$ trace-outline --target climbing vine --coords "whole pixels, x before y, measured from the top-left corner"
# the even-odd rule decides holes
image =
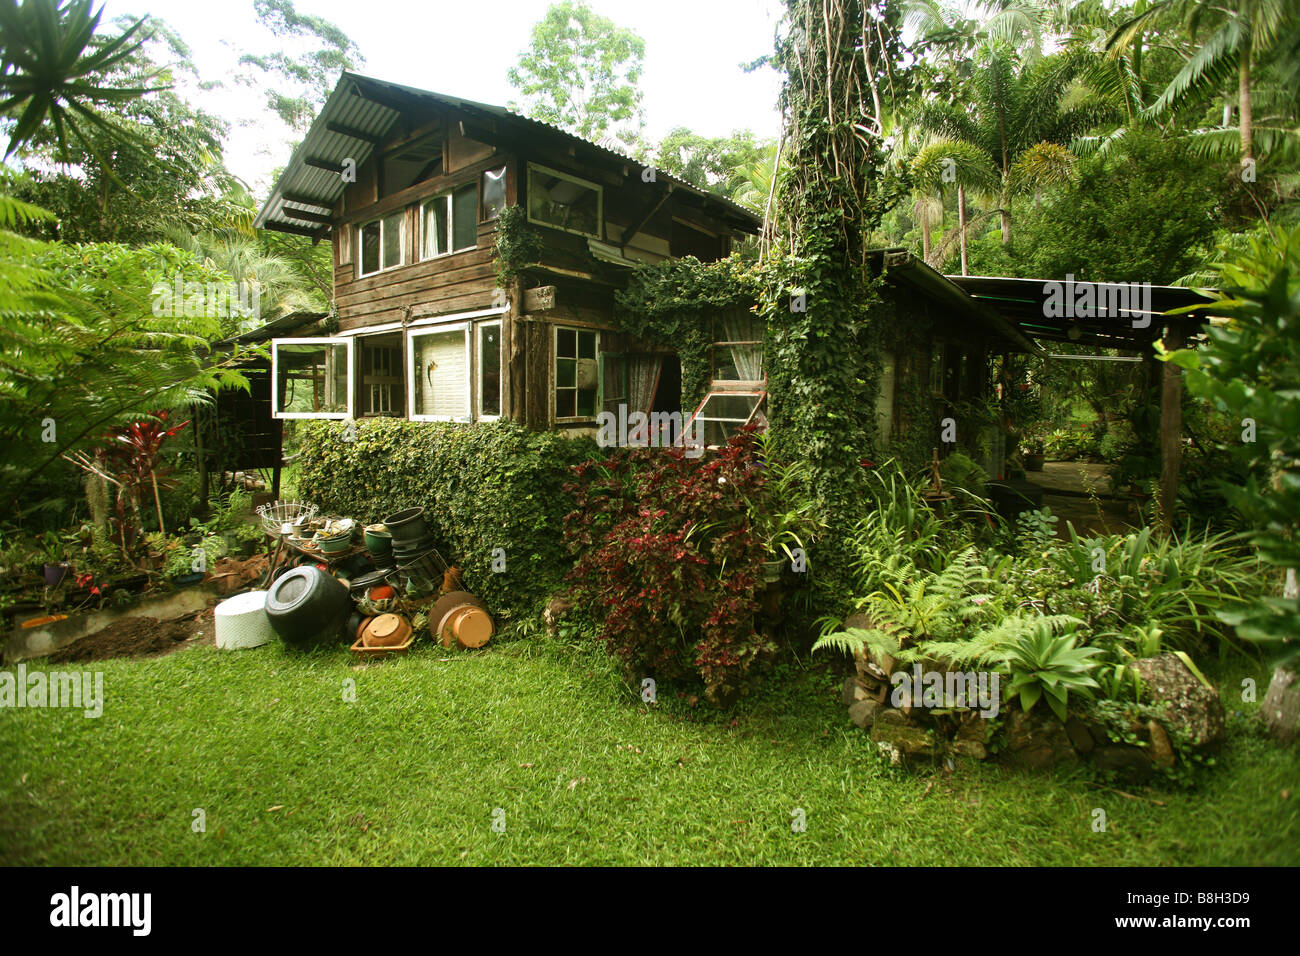
[[[538,230],[528,224],[526,213],[521,205],[505,207],[498,216],[494,245],[494,255],[498,287],[505,289],[528,266],[539,261],[544,253],[544,243]]]
[[[633,269],[627,287],[615,294],[615,317],[621,331],[657,346],[672,346],[681,360],[683,408],[692,407],[703,398],[710,378],[709,347],[713,340],[712,319],[735,310],[753,311],[762,287],[761,278],[752,266],[746,264],[736,255],[715,262],[703,263],[693,257],[666,260],[655,264],[642,264]]]

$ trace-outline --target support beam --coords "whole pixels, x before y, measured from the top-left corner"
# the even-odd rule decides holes
[[[298,220],[328,225],[332,225],[334,218],[328,215],[291,208],[284,206],[281,210],[282,215]]]
[[[326,129],[331,132],[375,146],[381,145],[383,139],[381,135],[368,133],[336,122],[326,122]]]
[[[654,203],[650,205],[642,217],[621,236],[620,243],[620,250],[624,250],[630,242],[648,223],[659,211],[673,194],[675,187],[671,182]]]
[[[1179,482],[1181,460],[1182,402],[1182,370],[1173,362],[1164,362],[1161,395],[1161,421],[1160,438],[1162,467],[1160,485],[1159,528],[1166,533],[1171,532]],[[1181,323],[1174,322],[1167,327],[1164,339],[1165,350],[1172,351],[1182,348],[1186,340],[1185,330]]]
[[[294,226],[294,225],[270,221],[263,227],[267,230],[281,232],[289,234],[305,236],[318,240],[323,237],[328,230],[310,228],[305,226]]]
[[[315,156],[309,156],[304,158],[303,163],[307,166],[341,174],[343,167],[341,162],[330,162]]]
[[[285,202],[290,202],[301,205],[305,205],[327,210],[332,210],[336,201],[325,199],[320,199],[295,193],[281,192],[281,199]]]

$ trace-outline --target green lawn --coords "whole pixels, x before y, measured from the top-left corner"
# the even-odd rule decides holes
[[[537,642],[499,643],[482,652],[446,655],[426,644],[411,658],[354,671],[346,651],[294,656],[275,646],[235,653],[193,648],[161,659],[102,662],[106,706],[99,720],[62,710],[0,710],[0,862],[11,864],[895,864],[1295,864],[1300,862],[1300,751],[1278,749],[1258,731],[1252,704],[1230,719],[1230,744],[1193,791],[1129,789],[1133,800],[1075,774],[1029,774],[987,766],[910,773],[881,766],[839,702],[837,681],[820,669],[793,668],[756,700],[725,716],[690,710],[675,700],[647,712],[600,651]],[[1267,684],[1265,672],[1240,662],[1223,677],[1236,685],[1246,673]],[[1104,808],[1110,823],[1105,834],[1091,828],[1093,808]],[[206,812],[206,832],[192,832],[193,809]],[[356,703],[343,701],[344,679],[356,679]],[[805,811],[806,832],[792,831],[795,808]],[[495,808],[504,809],[504,833],[492,829]]]

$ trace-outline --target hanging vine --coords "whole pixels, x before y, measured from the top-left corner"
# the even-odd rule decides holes
[[[765,319],[771,429],[811,465],[816,491],[841,539],[866,500],[866,474],[859,461],[877,454],[880,447],[874,412],[881,372],[879,359],[887,310],[878,310],[877,282],[869,267],[867,237],[899,197],[902,186],[885,177],[883,101],[896,82],[892,65],[900,59],[899,14],[891,4],[843,0],[787,0],[789,33],[778,42],[774,62],[787,73],[780,103],[787,122],[784,138],[787,159],[780,185],[760,310]]]

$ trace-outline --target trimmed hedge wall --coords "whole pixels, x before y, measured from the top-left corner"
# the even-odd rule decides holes
[[[597,456],[598,448],[591,439],[569,439],[553,433],[536,433],[507,422],[466,424],[415,422],[393,419],[372,419],[349,422],[303,421],[300,425],[299,489],[302,497],[326,510],[372,523],[404,508],[423,505],[430,525],[449,551],[442,556],[462,569],[466,588],[482,598],[494,614],[515,619],[535,613],[548,597],[563,587],[563,577],[573,564],[562,541],[563,518],[574,506],[560,486],[572,480],[571,465]],[[493,572],[493,550],[504,549],[505,572]]]

